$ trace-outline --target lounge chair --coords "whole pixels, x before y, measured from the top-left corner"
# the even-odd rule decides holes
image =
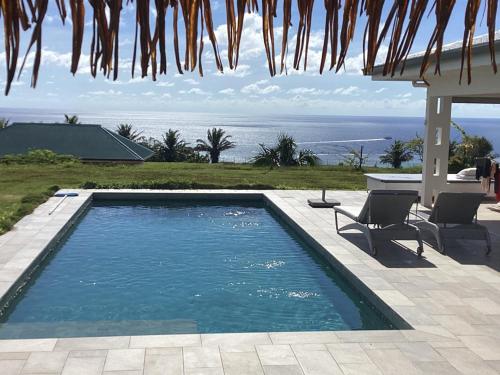
[[[464,193],[442,192],[437,197],[429,217],[427,218],[417,215],[422,220],[414,224],[423,231],[427,231],[433,234],[438,244],[439,251],[444,254],[445,252],[445,239],[485,240],[487,244],[487,255],[491,250],[491,240],[487,228],[477,223],[477,212],[480,204],[485,195],[482,193]]]
[[[372,190],[369,194],[362,208],[339,206],[334,207],[335,213],[335,225],[338,234],[343,230],[357,229],[364,233],[368,241],[371,253],[375,256],[378,252],[374,242],[378,240],[416,240],[419,244],[417,251],[419,257],[423,251],[423,244],[421,238],[419,229],[415,226],[409,223],[409,213],[413,204],[418,202],[418,192],[407,190]],[[339,229],[337,216],[339,213],[344,215],[355,221],[354,222]]]

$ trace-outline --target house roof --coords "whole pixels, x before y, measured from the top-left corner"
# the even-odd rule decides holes
[[[10,154],[22,154],[34,149],[47,149],[60,154],[70,154],[83,160],[120,161],[144,161],[153,155],[153,151],[115,133],[99,125],[78,125],[39,123],[15,123],[5,128],[0,130],[0,157]]]

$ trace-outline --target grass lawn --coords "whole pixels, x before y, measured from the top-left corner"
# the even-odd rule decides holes
[[[146,163],[142,165],[98,165],[71,163],[54,165],[34,164],[27,165],[17,164],[0,164],[0,234],[6,232],[21,218],[47,199],[57,187],[66,188],[78,188],[84,185],[91,187],[142,188],[237,188],[316,189],[325,188],[343,190],[357,190],[366,188],[366,181],[362,172],[347,167],[331,166],[309,167],[291,167],[275,169],[263,168],[240,164],[220,164],[216,165],[181,163]],[[392,169],[368,168],[364,172],[392,172]],[[405,172],[415,172],[406,168]]]

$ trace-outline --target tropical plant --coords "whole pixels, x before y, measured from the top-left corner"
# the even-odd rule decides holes
[[[364,164],[368,161],[369,157],[368,155],[363,153],[364,149],[364,146],[360,146],[359,150],[353,148],[349,148],[348,150],[348,154],[344,157],[344,162],[351,167],[357,169],[361,170],[362,169]]]
[[[422,163],[424,159],[424,140],[417,132],[415,138],[412,139],[407,142],[408,148],[412,153],[414,155],[418,156],[419,159]]]
[[[451,125],[461,134],[461,142],[454,141],[450,143],[449,168],[450,172],[457,172],[464,168],[474,167],[477,158],[482,157],[493,157],[493,146],[489,140],[481,136],[468,135],[463,127],[451,120]]]
[[[308,149],[304,149],[299,151],[296,161],[297,161],[297,165],[302,166],[313,166],[318,164],[319,162],[319,158],[312,150]]]
[[[64,114],[65,119],[64,123],[72,125],[76,125],[80,124],[79,117],[76,115],[72,115]]]
[[[186,157],[186,153],[188,144],[181,138],[178,130],[169,129],[163,136],[162,151],[163,160],[168,162],[185,161]]]
[[[283,133],[278,136],[276,145],[273,147],[268,147],[264,144],[259,144],[260,150],[252,160],[253,164],[257,166],[268,166],[272,167],[289,166],[303,166],[307,165],[312,166],[319,164],[319,159],[313,151],[308,149],[301,150],[297,153],[297,145],[293,137]]]
[[[406,143],[400,140],[395,140],[393,144],[389,148],[384,151],[386,153],[380,157],[380,161],[385,164],[390,164],[394,168],[401,168],[402,163],[412,160],[413,156]]]
[[[280,167],[280,160],[279,153],[277,149],[278,148],[268,147],[264,144],[258,144],[261,149],[257,154],[252,160],[253,164],[256,166],[265,166],[276,167],[274,166]]]
[[[235,143],[230,140],[231,136],[226,134],[223,129],[214,127],[213,129],[207,131],[207,138],[208,142],[201,139],[197,139],[197,145],[195,149],[196,151],[207,152],[210,158],[211,163],[218,163],[220,156],[221,152],[231,149],[235,147]]]
[[[293,137],[283,133],[278,135],[278,141],[276,147],[279,157],[280,165],[285,166],[290,166],[298,164],[295,158],[295,154],[297,149],[296,143]]]
[[[0,118],[0,129],[6,128],[10,124],[10,120],[9,120],[5,118]]]
[[[136,142],[140,139],[142,135],[142,131],[138,131],[133,128],[133,125],[124,123],[125,124],[119,124],[116,128],[115,130],[117,134],[130,140]]]

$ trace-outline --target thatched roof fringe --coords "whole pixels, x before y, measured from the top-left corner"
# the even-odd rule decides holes
[[[166,38],[169,33],[166,22],[168,8],[172,9],[172,26],[174,57],[178,72],[199,70],[199,74],[203,75],[202,61],[203,41],[205,30],[212,46],[217,69],[222,72],[223,64],[217,43],[210,0],[135,0],[97,0],[53,0],[57,6],[63,25],[67,16],[67,4],[69,3],[73,31],[71,73],[76,74],[82,52],[86,10],[92,13],[92,35],[90,49],[90,70],[93,77],[100,71],[108,77],[118,78],[120,16],[124,6],[136,6],[136,30],[133,54],[132,71],[134,77],[138,51],[142,78],[150,74],[155,81],[158,74],[167,74]],[[320,67],[321,74],[327,65],[326,59],[330,56],[329,70],[343,68],[360,16],[365,16],[363,44],[364,74],[372,73],[382,43],[388,43],[388,48],[383,73],[394,75],[397,71],[402,72],[426,11],[435,13],[435,25],[427,46],[420,72],[421,76],[426,73],[432,61],[436,61],[434,74],[440,74],[440,60],[445,32],[457,0],[395,0],[391,2],[383,0],[324,0],[325,18],[324,36]],[[24,61],[31,50],[35,48],[31,86],[36,86],[42,55],[42,27],[50,0],[0,0],[0,14],[3,18],[7,72],[6,95],[16,74],[20,75],[24,62],[18,70],[21,34],[31,28],[31,35]],[[280,7],[278,0],[236,0],[225,0],[228,44],[227,49],[229,69],[235,69],[238,65],[244,18],[247,12],[262,12],[263,39],[270,75],[276,75],[276,60],[274,22]],[[293,69],[306,69],[313,13],[314,0],[282,0],[283,32],[280,57],[280,73],[287,72],[286,64],[290,29],[292,22],[293,7],[297,6],[298,20],[296,41],[293,63]],[[462,49],[462,73],[467,66],[468,82],[471,83],[471,62],[472,46],[478,14],[483,4],[486,15],[492,68],[497,73],[494,43],[498,0],[467,0],[464,18],[464,31]],[[185,30],[185,56],[181,61],[179,42],[179,15],[182,19]],[[150,7],[156,8],[156,17],[151,16]],[[390,7],[386,13],[383,6]]]

